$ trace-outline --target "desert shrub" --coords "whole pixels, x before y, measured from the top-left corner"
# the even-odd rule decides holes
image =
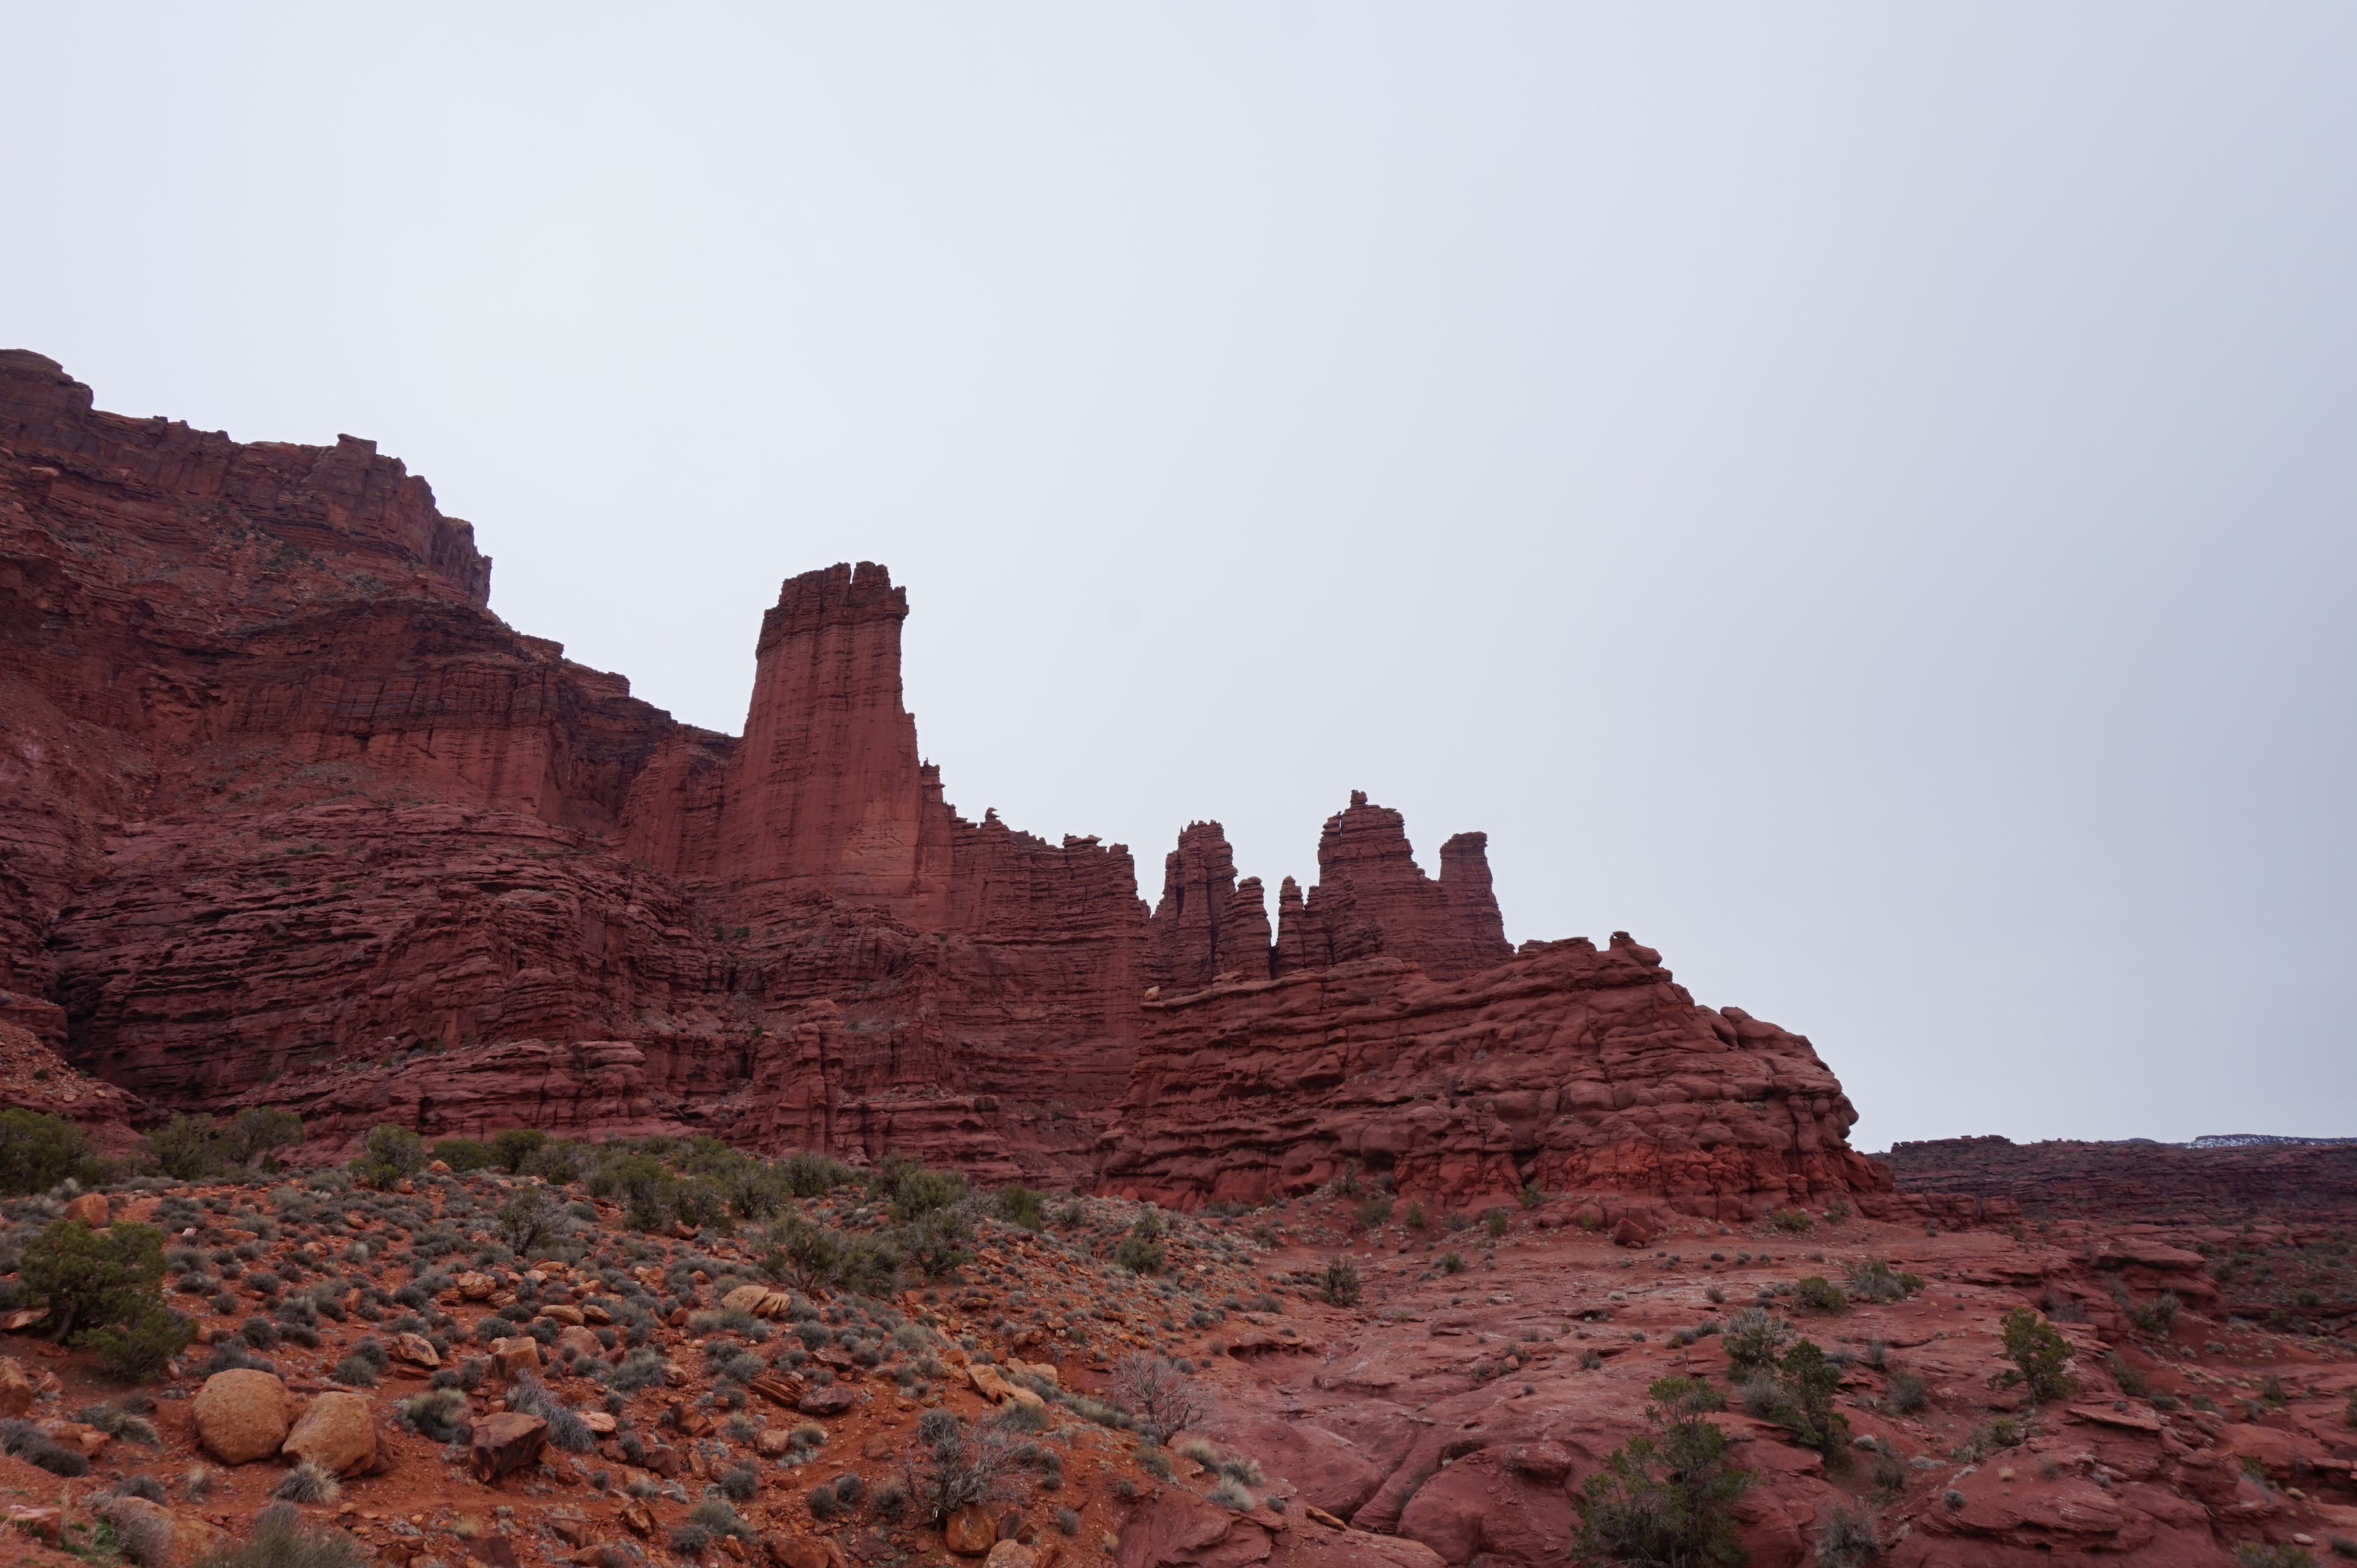
[[[971,1425],[952,1420],[931,1427],[932,1436],[920,1425],[919,1442],[904,1456],[904,1487],[924,1520],[937,1525],[957,1509],[1008,1499],[1017,1495],[1017,1442],[1012,1434],[990,1425]],[[883,1501],[880,1487],[877,1502],[880,1512]]]
[[[2115,1352],[2108,1357],[2108,1367],[2115,1383],[2122,1393],[2133,1398],[2143,1398],[2149,1394],[2149,1383],[2142,1370]]]
[[[521,1174],[530,1161],[548,1142],[546,1134],[538,1129],[518,1127],[503,1130],[493,1135],[490,1146],[493,1163],[511,1174]]]
[[[235,1156],[235,1134],[210,1115],[178,1115],[145,1136],[146,1147],[164,1173],[182,1181],[199,1180],[221,1172]]]
[[[1044,1203],[1040,1194],[1017,1182],[1001,1189],[996,1198],[996,1209],[1002,1219],[1033,1231],[1041,1230],[1044,1223]]]
[[[1633,1436],[1606,1457],[1604,1468],[1588,1478],[1576,1502],[1581,1524],[1575,1552],[1580,1559],[1660,1564],[1734,1564],[1744,1561],[1734,1510],[1753,1476],[1727,1461],[1725,1435],[1702,1412],[1686,1407],[1686,1391],[1663,1387],[1694,1380],[1663,1380],[1644,1413],[1651,1431]]]
[[[137,1377],[153,1376],[188,1342],[191,1332],[186,1320],[166,1308],[161,1289],[165,1273],[161,1233],[153,1226],[124,1221],[96,1231],[78,1219],[64,1218],[53,1221],[24,1247],[18,1267],[25,1291],[46,1301],[59,1337],[91,1347],[120,1374]]]
[[[429,1157],[446,1164],[453,1172],[462,1174],[489,1168],[499,1162],[491,1147],[476,1139],[459,1137],[439,1140],[432,1145]]]
[[[904,1516],[910,1503],[910,1492],[907,1484],[898,1478],[887,1478],[877,1485],[872,1494],[871,1509],[877,1517],[887,1521],[896,1521]]]
[[[1158,1239],[1140,1234],[1134,1230],[1116,1244],[1114,1254],[1114,1262],[1137,1275],[1158,1273],[1164,1265],[1167,1255],[1167,1245]]]
[[[896,1224],[906,1225],[937,1210],[947,1208],[961,1202],[967,1194],[967,1184],[961,1174],[917,1165],[900,1170],[890,1190],[888,1210]]]
[[[865,1492],[865,1481],[856,1472],[847,1472],[835,1477],[831,1483],[840,1499],[847,1505],[856,1506]]]
[[[1820,1539],[1816,1562],[1820,1568],[1857,1568],[1881,1556],[1882,1544],[1871,1515],[1862,1504],[1853,1508],[1837,1503],[1827,1520]]]
[[[2164,1292],[2151,1301],[2134,1307],[2130,1316],[2139,1329],[2148,1333],[2166,1335],[2171,1330],[2180,1304],[2173,1293]]]
[[[1055,1511],[1054,1520],[1057,1529],[1067,1536],[1077,1535],[1082,1521],[1079,1513],[1070,1508],[1060,1508]]]
[[[1886,1400],[1892,1410],[1900,1413],[1912,1413],[1925,1408],[1930,1402],[1929,1382],[1921,1374],[1909,1367],[1892,1366],[1886,1380]]]
[[[52,1474],[67,1477],[77,1477],[89,1473],[89,1460],[78,1450],[57,1444],[30,1421],[16,1419],[0,1420],[0,1451]]]
[[[421,1170],[426,1157],[423,1139],[414,1130],[393,1123],[382,1123],[373,1128],[368,1135],[362,1152],[350,1162],[348,1168],[354,1180],[364,1186],[389,1188]]]
[[[1887,1260],[1878,1256],[1845,1262],[1844,1269],[1848,1294],[1856,1299],[1875,1302],[1893,1302],[1904,1299],[1922,1288],[1924,1282],[1921,1275],[1894,1273]]]
[[[1140,1428],[1155,1444],[1166,1443],[1170,1436],[1204,1418],[1210,1412],[1212,1403],[1200,1386],[1168,1359],[1138,1350],[1125,1355],[1115,1363],[1107,1391],[1114,1404],[1136,1418]]]
[[[324,1504],[335,1502],[340,1495],[340,1487],[333,1475],[314,1462],[305,1461],[298,1464],[285,1476],[272,1494],[277,1499],[304,1504]]]
[[[1453,1275],[1462,1271],[1465,1265],[1461,1254],[1452,1251],[1442,1254],[1438,1261],[1438,1265],[1444,1275]]]
[[[1339,1254],[1329,1258],[1319,1286],[1319,1296],[1329,1305],[1348,1306],[1358,1304],[1363,1288],[1359,1272],[1351,1259]]]
[[[471,1431],[468,1399],[463,1391],[456,1388],[431,1389],[394,1402],[394,1421],[433,1441],[442,1443],[455,1442]]]
[[[568,1452],[586,1453],[595,1448],[595,1437],[580,1416],[529,1371],[519,1370],[511,1381],[506,1397],[509,1411],[541,1418],[547,1423],[546,1439],[551,1446]]]
[[[1813,1341],[1804,1338],[1796,1341],[1781,1359],[1779,1383],[1783,1398],[1777,1411],[1770,1417],[1792,1430],[1798,1444],[1816,1450],[1825,1456],[1829,1467],[1838,1467],[1848,1456],[1846,1419],[1833,1408],[1840,1382],[1840,1370]]]
[[[326,1525],[310,1527],[292,1505],[278,1501],[264,1508],[255,1517],[251,1533],[245,1541],[220,1547],[198,1559],[191,1568],[365,1568],[371,1556],[351,1535]]]
[[[2013,1308],[2005,1314],[2000,1326],[2005,1355],[2015,1368],[1994,1380],[2001,1386],[2023,1385],[2032,1402],[2070,1395],[2076,1384],[2064,1369],[2072,1353],[2070,1344],[2057,1330],[2029,1308]]]
[[[97,1510],[112,1530],[116,1545],[126,1558],[144,1568],[163,1568],[170,1560],[174,1545],[174,1530],[171,1520],[145,1509],[120,1506],[126,1496],[137,1496],[149,1502],[159,1499],[144,1498],[144,1494],[121,1492],[99,1505]]]
[[[562,1235],[570,1224],[563,1205],[547,1187],[533,1186],[513,1193],[502,1203],[496,1219],[496,1234],[520,1258],[530,1257],[533,1248]]]
[[[1794,1331],[1787,1321],[1756,1305],[1733,1314],[1727,1320],[1721,1337],[1728,1358],[1730,1375],[1737,1375],[1776,1363]]]
[[[807,1492],[806,1502],[814,1519],[824,1520],[832,1519],[844,1509],[838,1494],[831,1483],[822,1483]]]
[[[1805,1211],[1796,1208],[1786,1208],[1772,1212],[1768,1218],[1769,1222],[1780,1230],[1792,1234],[1803,1233],[1812,1229],[1815,1221]]]
[[[358,1355],[349,1355],[338,1362],[333,1373],[336,1380],[355,1387],[365,1388],[376,1385],[381,1369],[367,1359]]]
[[[1361,1204],[1356,1214],[1361,1229],[1372,1230],[1380,1227],[1387,1221],[1393,1210],[1393,1203],[1389,1197],[1379,1195],[1370,1197]]]
[[[272,1171],[278,1168],[275,1153],[279,1148],[302,1143],[305,1131],[300,1117],[277,1108],[255,1106],[242,1110],[229,1126],[232,1157],[243,1165]]]
[[[1493,1240],[1503,1239],[1509,1232],[1511,1221],[1506,1211],[1501,1208],[1493,1208],[1488,1212],[1485,1218],[1486,1233]]]
[[[1546,1195],[1535,1177],[1523,1186],[1518,1193],[1518,1200],[1523,1208],[1534,1209],[1544,1205]]]
[[[1803,1310],[1824,1313],[1838,1313],[1847,1310],[1849,1303],[1844,1291],[1822,1275],[1810,1275],[1796,1281],[1793,1291],[1793,1300]]]
[[[1238,1511],[1249,1511],[1258,1506],[1258,1499],[1243,1486],[1232,1478],[1223,1477],[1207,1495],[1211,1502]]]
[[[928,1279],[943,1276],[967,1261],[966,1244],[971,1239],[971,1230],[963,1214],[954,1207],[931,1208],[892,1231],[892,1244],[898,1255]]]
[[[1429,1218],[1422,1203],[1417,1200],[1411,1200],[1405,1212],[1404,1222],[1407,1228],[1419,1231],[1429,1229]]]

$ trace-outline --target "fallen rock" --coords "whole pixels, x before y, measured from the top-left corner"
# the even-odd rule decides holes
[[[857,1397],[850,1387],[836,1383],[825,1387],[809,1390],[797,1402],[795,1408],[804,1414],[825,1417],[839,1415],[851,1409]]]
[[[43,1508],[12,1505],[6,1509],[5,1521],[10,1527],[33,1536],[53,1548],[61,1545],[62,1509],[53,1507]]]
[[[395,1337],[389,1349],[393,1359],[416,1366],[431,1369],[439,1368],[442,1359],[431,1343],[423,1337],[414,1333],[403,1333]]]
[[[774,1568],[851,1568],[850,1560],[836,1543],[823,1538],[815,1539],[780,1532],[769,1532],[760,1537],[759,1544]]]
[[[277,1376],[249,1368],[219,1372],[210,1377],[190,1404],[190,1420],[203,1446],[224,1463],[235,1466],[269,1456],[279,1451],[290,1429],[290,1394]]]
[[[979,1557],[988,1553],[998,1541],[997,1520],[987,1510],[980,1507],[967,1506],[953,1510],[943,1523],[944,1544],[950,1552],[963,1556]]]
[[[93,1229],[106,1228],[111,1222],[110,1202],[105,1194],[94,1192],[81,1195],[68,1201],[62,1212],[63,1218],[81,1220]]]
[[[495,1369],[502,1379],[512,1379],[519,1371],[538,1370],[542,1364],[538,1342],[527,1336],[498,1338],[491,1345],[491,1358]]]
[[[135,1496],[123,1495],[107,1501],[101,1510],[115,1530],[118,1540],[126,1541],[144,1531],[153,1539],[167,1541],[170,1563],[190,1563],[233,1542],[233,1537],[226,1530],[209,1522]]]
[[[538,1463],[545,1442],[546,1423],[541,1418],[506,1411],[476,1421],[468,1460],[476,1479],[490,1486],[508,1474]]]
[[[0,1359],[0,1417],[9,1418],[21,1417],[30,1409],[36,1395],[35,1386],[19,1362],[11,1358]]]
[[[996,1542],[989,1551],[984,1563],[984,1568],[1036,1568],[1038,1559],[1032,1549],[1012,1540],[1004,1540]]]
[[[338,1477],[353,1475],[374,1465],[377,1454],[376,1425],[368,1399],[354,1392],[330,1391],[316,1397],[305,1410],[282,1444],[282,1452],[300,1461],[307,1461]]]

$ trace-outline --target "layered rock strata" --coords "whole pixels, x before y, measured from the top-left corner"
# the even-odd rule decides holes
[[[1807,1040],[1736,1010],[1698,1007],[1650,950],[1618,933],[1604,951],[1584,939],[1529,945],[1505,962],[1457,981],[1437,980],[1398,958],[1364,959],[1150,1002],[1130,1090],[1104,1143],[1107,1187],[1179,1208],[1308,1193],[1353,1165],[1405,1194],[1458,1205],[1509,1199],[1532,1181],[1546,1191],[1656,1194],[1676,1211],[1733,1220],[1835,1193],[1880,1194],[1889,1178],[1845,1141],[1857,1114]]]
[[[1190,823],[1165,863],[1162,898],[1149,915],[1127,846],[1074,834],[1054,842],[954,811],[902,699],[900,636],[909,597],[877,564],[842,564],[788,579],[755,639],[756,680],[742,738],[689,727],[489,611],[490,561],[404,465],[349,435],[329,448],[257,443],[105,413],[52,361],[0,352],[0,1015],[163,1112],[281,1103],[304,1113],[324,1159],[388,1119],[436,1136],[525,1123],[584,1136],[665,1130],[870,1160],[895,1147],[990,1175],[1115,1184],[1177,1201],[1297,1189],[1353,1159],[1443,1196],[1507,1192],[1526,1180],[1622,1188],[1713,1211],[1878,1185],[1843,1143],[1849,1110],[1804,1040],[1693,1004],[1634,945],[1508,948],[1480,832],[1448,839],[1431,877],[1415,862],[1401,815],[1355,793],[1320,834],[1315,887],[1284,884],[1276,923],[1215,822]]]

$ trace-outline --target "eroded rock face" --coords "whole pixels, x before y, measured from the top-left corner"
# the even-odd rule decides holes
[[[1369,959],[1152,1002],[1130,1092],[1104,1142],[1106,1187],[1177,1206],[1303,1193],[1333,1178],[1348,1161],[1393,1178],[1400,1194],[1462,1204],[1507,1199],[1531,1180],[1548,1191],[1652,1194],[1678,1212],[1734,1219],[1828,1193],[1881,1194],[1889,1178],[1845,1143],[1857,1115],[1807,1040],[1734,1010],[1700,1008],[1650,950],[1618,933],[1607,950],[1581,940],[1533,945],[1506,962],[1452,983],[1395,959]]]
[[[814,1147],[859,1162],[895,1149],[996,1180],[1114,1181],[1178,1200],[1297,1188],[1351,1158],[1451,1197],[1503,1193],[1529,1176],[1736,1208],[1867,1182],[1842,1142],[1848,1107],[1806,1043],[1727,1011],[1704,1017],[1655,966],[1569,944],[1517,958],[1508,949],[1480,832],[1449,838],[1432,877],[1415,864],[1401,814],[1357,796],[1323,828],[1316,887],[1282,889],[1275,923],[1214,822],[1182,832],[1149,918],[1128,847],[962,818],[920,750],[899,671],[907,595],[878,564],[842,564],[789,578],[755,639],[756,677],[743,738],[692,728],[489,612],[490,562],[418,478],[352,436],[329,448],[257,443],[95,412],[90,392],[37,354],[4,352],[0,374],[0,1026],[128,1089],[82,1119],[118,1129],[175,1112],[280,1104],[305,1117],[311,1161],[339,1157],[380,1121],[442,1137],[522,1124],[576,1136],[709,1133],[772,1152]],[[1490,1058],[1439,1037],[1499,1036]]]

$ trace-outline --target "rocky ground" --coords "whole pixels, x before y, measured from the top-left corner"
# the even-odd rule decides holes
[[[2227,1317],[2200,1245],[2346,1257],[2342,1238],[2272,1226],[2049,1224],[1951,1233],[1821,1214],[1739,1229],[1697,1222],[1631,1248],[1581,1229],[1565,1201],[1480,1217],[1419,1214],[1339,1193],[1232,1215],[1164,1216],[1159,1272],[1136,1275],[1110,1258],[1146,1209],[1117,1199],[1051,1200],[1039,1233],[980,1214],[969,1262],[946,1277],[880,1298],[775,1291],[751,1236],[646,1234],[573,1188],[559,1256],[524,1266],[500,1242],[500,1207],[522,1177],[426,1175],[395,1194],[279,1185],[117,1191],[109,1218],[158,1223],[170,1238],[173,1301],[202,1326],[175,1379],[134,1391],[26,1324],[10,1336],[0,1395],[93,1466],[75,1478],[0,1458],[0,1478],[34,1552],[45,1530],[89,1561],[106,1555],[98,1506],[130,1477],[154,1477],[188,1554],[245,1530],[292,1473],[281,1440],[344,1473],[336,1497],[296,1505],[404,1568],[654,1560],[802,1563],[1006,1563],[1528,1564],[1562,1563],[1577,1528],[1573,1496],[1641,1423],[1648,1385],[1673,1372],[1706,1378],[1731,1396],[1719,1422],[1754,1481],[1739,1510],[1752,1563],[1815,1562],[1838,1511],[1900,1564],[2001,1563],[2099,1551],[2143,1563],[2227,1564],[2237,1543],[2329,1550],[2357,1532],[2351,1348]],[[1836,1358],[1848,1442],[1821,1455],[1744,1408],[1717,1326],[1760,1300]],[[1022,1455],[1004,1499],[942,1529],[890,1506],[931,1410],[1007,1429]],[[1175,1358],[1209,1396],[1204,1414],[1166,1447],[1146,1443],[1102,1402],[1114,1361],[1139,1348]],[[2001,1314],[2028,1304],[2048,1310],[2072,1344],[2077,1392],[2036,1409],[2002,1388]],[[1922,1280],[1907,1298],[1806,1311],[1797,1283],[1877,1257]],[[543,1412],[532,1379],[591,1427],[571,1450],[517,1438],[511,1402]],[[856,1186],[805,1204],[813,1220],[855,1234],[884,1218]],[[1354,1306],[1319,1300],[1332,1259],[1351,1259],[1362,1288]],[[744,1537],[674,1535],[718,1498]],[[39,1197],[16,1203],[11,1251],[55,1209]],[[444,1384],[442,1419],[472,1426],[471,1445],[415,1402]]]

